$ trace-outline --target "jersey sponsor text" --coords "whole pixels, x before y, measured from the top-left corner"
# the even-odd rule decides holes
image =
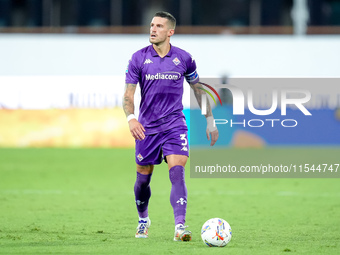
[[[145,76],[146,80],[177,80],[181,78],[181,74],[177,72],[164,72],[162,73],[158,73],[154,75],[152,74],[146,74]]]

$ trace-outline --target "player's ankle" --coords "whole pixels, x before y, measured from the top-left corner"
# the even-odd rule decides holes
[[[147,221],[148,223],[149,219],[149,216],[145,217],[146,218],[139,217],[139,221]]]

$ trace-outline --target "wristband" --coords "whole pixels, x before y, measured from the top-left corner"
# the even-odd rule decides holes
[[[136,118],[134,114],[130,114],[127,118],[127,122],[128,122],[133,119],[137,119]]]
[[[215,126],[214,124],[214,120],[213,116],[209,116],[206,118],[207,122],[207,127],[209,131],[209,132],[213,132],[213,131],[217,130],[216,124]]]

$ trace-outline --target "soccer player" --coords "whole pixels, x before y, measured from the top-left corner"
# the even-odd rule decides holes
[[[206,92],[201,90],[202,86],[199,82],[199,77],[196,70],[196,63],[189,53],[170,44],[170,38],[174,33],[176,20],[169,12],[157,12],[152,19],[150,26],[150,45],[138,51],[133,54],[126,71],[126,83],[123,101],[123,106],[132,136],[135,138],[135,159],[137,166],[137,176],[134,188],[135,200],[139,217],[139,222],[135,238],[148,238],[148,230],[151,224],[148,213],[148,205],[151,194],[150,181],[155,165],[160,164],[164,158],[168,165],[170,181],[172,185],[170,197],[170,202],[172,206],[175,220],[175,228],[174,241],[191,241],[191,233],[185,225],[185,221],[187,202],[187,189],[185,183],[185,166],[189,155],[188,150],[187,131],[182,102],[184,77],[193,89],[199,105],[201,105],[201,94]],[[218,130],[213,124],[213,117],[209,103],[207,101],[207,129],[206,134],[209,141],[211,134],[211,147],[218,140]],[[140,84],[141,96],[139,120],[134,116],[134,95],[137,83]]]

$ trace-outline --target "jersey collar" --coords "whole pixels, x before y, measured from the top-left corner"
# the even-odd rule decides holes
[[[152,43],[150,46],[151,53],[153,57],[159,57],[158,53],[157,53],[153,47]],[[171,57],[172,55],[173,48],[171,44],[170,45],[170,49],[166,56],[164,57]]]

